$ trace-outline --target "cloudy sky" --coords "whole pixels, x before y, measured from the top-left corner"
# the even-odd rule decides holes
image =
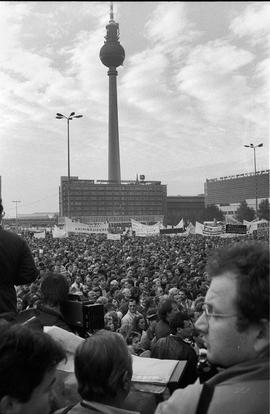
[[[253,151],[242,145],[252,143],[265,145],[257,150],[257,169],[268,169],[269,135],[270,2],[227,2],[114,2],[115,20],[120,24],[120,40],[126,52],[125,62],[118,70],[118,96],[121,172],[122,179],[129,180],[135,179],[137,174],[144,174],[147,180],[160,180],[167,185],[168,195],[196,195],[202,193],[205,179],[253,171]],[[104,42],[105,26],[109,19],[109,2],[10,2],[0,1],[0,102],[2,115],[0,133],[0,174],[2,178],[2,196],[7,218],[15,215],[15,200],[19,200],[18,213],[57,212],[60,176],[67,175],[67,139],[66,122],[55,118],[55,112],[83,114],[83,118],[72,121],[70,128],[71,174],[83,179],[107,179],[108,103],[108,83],[107,68],[99,61],[99,51]]]

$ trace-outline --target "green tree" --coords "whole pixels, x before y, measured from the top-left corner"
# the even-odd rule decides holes
[[[268,199],[265,199],[260,202],[258,210],[258,217],[261,219],[265,219],[269,221],[269,203]]]
[[[201,221],[211,221],[215,219],[218,221],[223,221],[224,219],[224,215],[222,211],[215,205],[210,205],[205,208],[204,209],[202,213]]]
[[[243,222],[243,220],[252,221],[255,217],[255,212],[253,208],[248,207],[246,200],[244,200],[240,205],[237,210],[236,213],[236,217],[239,221]]]

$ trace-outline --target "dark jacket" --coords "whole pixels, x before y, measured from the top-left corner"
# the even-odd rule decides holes
[[[154,358],[173,360],[186,360],[187,363],[178,383],[178,388],[183,388],[190,384],[194,383],[198,377],[197,368],[197,358],[196,353],[192,346],[188,344],[178,336],[170,335],[169,336],[161,338],[154,344],[152,348],[151,357]]]
[[[0,314],[6,312],[17,312],[17,302],[16,291],[14,285],[21,285],[33,282],[38,277],[38,271],[36,267],[29,247],[24,239],[12,232],[4,230],[0,227]]]
[[[229,368],[227,368],[211,378],[207,383],[215,388],[207,413],[210,414],[226,414],[230,413],[245,414],[269,414],[269,357],[260,359],[256,359],[238,364]],[[176,390],[168,400],[159,404],[155,414],[196,414],[198,403],[203,384],[197,382],[182,389]]]
[[[30,319],[30,318],[35,317],[39,320],[43,327],[46,326],[56,326],[70,332],[74,332],[71,328],[66,322],[61,312],[53,309],[44,305],[40,304],[35,308],[30,308],[26,310],[19,313],[16,321],[19,323],[23,323]]]
[[[157,340],[163,337],[165,337],[169,335],[170,333],[170,328],[169,324],[165,321],[161,320],[159,320],[156,325],[155,328],[155,335]]]

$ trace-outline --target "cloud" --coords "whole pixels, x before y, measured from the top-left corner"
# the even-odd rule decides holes
[[[248,83],[248,79],[245,72],[246,66],[253,62],[254,56],[251,52],[232,45],[228,41],[219,39],[203,45],[199,45],[191,50],[186,60],[185,66],[180,69],[176,77],[178,84],[179,91],[187,94],[197,100],[209,121],[226,119],[232,116],[244,116],[246,109],[246,101],[251,96],[252,91]]]
[[[163,46],[166,51],[175,53],[179,51],[179,46],[183,46],[183,43],[190,42],[199,35],[199,31],[195,30],[194,26],[187,16],[186,5],[182,2],[161,2],[155,9],[145,28],[146,37],[150,39],[155,45],[159,44]]]
[[[269,48],[270,44],[270,6],[269,2],[260,2],[249,5],[246,9],[244,13],[233,20],[230,26],[231,31],[236,35],[240,37],[247,37],[252,45],[261,45],[265,47]]]

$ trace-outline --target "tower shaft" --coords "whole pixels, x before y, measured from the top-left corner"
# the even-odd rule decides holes
[[[108,25],[106,25],[106,32],[105,41],[100,51],[100,58],[102,63],[109,68],[108,72],[109,80],[109,107],[108,150],[108,180],[113,181],[117,183],[121,183],[120,160],[119,138],[118,121],[117,89],[117,77],[118,73],[116,69],[119,66],[123,64],[125,57],[125,52],[119,41],[119,24],[114,21],[113,10],[113,6],[111,2],[110,9],[110,20]]]
[[[108,140],[109,145],[108,156],[108,180],[112,181],[121,182],[120,159],[119,137],[118,122],[118,115],[117,92],[117,72],[116,68],[111,67],[108,72],[109,80],[109,117]]]

